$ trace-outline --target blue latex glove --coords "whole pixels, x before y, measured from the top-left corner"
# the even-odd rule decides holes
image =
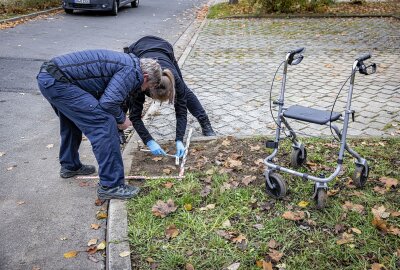
[[[166,154],[163,149],[162,149],[158,143],[153,140],[151,140],[147,142],[147,145],[151,151],[152,154],[155,155],[166,155]]]
[[[185,148],[182,142],[178,140],[177,142],[176,140],[176,154],[174,154],[178,157],[183,157],[185,150]]]

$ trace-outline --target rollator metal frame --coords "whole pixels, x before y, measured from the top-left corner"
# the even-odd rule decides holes
[[[366,67],[363,62],[371,57],[371,54],[366,54],[356,59],[353,64],[349,88],[347,96],[347,101],[344,113],[344,119],[342,115],[332,121],[332,111],[328,121],[323,124],[328,126],[334,130],[340,141],[340,146],[336,168],[334,172],[326,178],[324,175],[314,176],[274,164],[272,159],[278,154],[279,143],[281,139],[281,133],[286,128],[289,132],[289,137],[292,142],[293,150],[297,150],[300,160],[306,161],[306,151],[304,146],[297,138],[295,131],[292,129],[284,115],[285,111],[289,108],[284,108],[284,99],[286,87],[286,80],[288,65],[297,65],[302,61],[304,48],[300,48],[295,50],[288,52],[284,62],[283,75],[280,92],[278,100],[273,102],[276,105],[278,105],[278,116],[276,122],[277,126],[275,140],[267,142],[267,147],[274,149],[272,153],[263,161],[267,167],[264,174],[266,178],[266,188],[272,190],[281,184],[281,189],[285,189],[286,183],[276,183],[277,179],[274,179],[275,183],[270,179],[273,172],[280,171],[301,177],[305,180],[310,180],[315,182],[313,198],[317,198],[318,204],[318,208],[324,208],[326,201],[326,192],[328,188],[327,183],[333,180],[341,172],[345,150],[349,152],[356,160],[355,162],[357,169],[358,176],[366,180],[368,176],[369,172],[367,161],[363,158],[346,143],[349,122],[351,114],[354,122],[354,110],[351,109],[351,104],[356,71],[366,75],[373,74],[376,70],[376,64]],[[341,133],[337,126],[331,123],[337,120],[343,120],[343,128]],[[372,72],[368,73],[367,69],[372,66]],[[277,198],[283,197],[286,194],[278,194]],[[304,122],[317,123],[304,120],[299,120]],[[361,187],[364,183],[359,181]],[[286,193],[286,190],[281,191]],[[281,181],[280,177],[278,180]]]

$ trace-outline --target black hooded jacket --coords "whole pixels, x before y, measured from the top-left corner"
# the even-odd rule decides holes
[[[145,36],[127,48],[127,53],[132,53],[141,58],[150,58],[157,59],[162,69],[169,69],[173,73],[175,80],[175,85],[176,91],[174,104],[176,117],[176,140],[184,141],[183,140],[187,124],[187,92],[188,88],[183,79],[177,62],[175,58],[172,45],[164,39],[153,36]],[[146,128],[142,120],[143,105],[146,97],[150,94],[142,91],[133,91],[133,94],[130,96],[128,104],[130,113],[130,118],[136,131],[145,144],[149,141],[153,139],[152,137]]]

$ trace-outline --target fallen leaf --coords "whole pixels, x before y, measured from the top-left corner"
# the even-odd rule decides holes
[[[184,205],[184,209],[187,211],[191,211],[193,208],[191,204],[189,203]]]
[[[211,191],[211,186],[207,185],[201,190],[200,195],[202,197],[206,197]]]
[[[91,224],[91,228],[95,230],[99,229],[101,226],[100,224]]]
[[[396,211],[392,212],[389,214],[393,217],[399,217],[400,216],[400,212]]]
[[[271,239],[268,243],[268,247],[272,249],[275,249],[278,245],[278,243],[273,239]]]
[[[371,210],[372,214],[378,218],[386,219],[387,218],[390,216],[390,212],[386,212],[386,209],[383,205],[378,207],[376,206],[374,206]]]
[[[351,228],[351,231],[357,234],[361,234],[362,233],[360,229],[356,228]]]
[[[298,204],[298,206],[304,208],[308,206],[309,204],[309,202],[305,201],[300,201]]]
[[[41,270],[41,268],[37,266],[33,266],[31,270]]]
[[[383,195],[384,194],[388,191],[384,188],[379,186],[375,186],[373,189],[374,191],[378,193]]]
[[[234,243],[242,243],[243,241],[247,241],[246,237],[244,235],[240,234],[239,236],[232,238],[231,242],[232,241]]]
[[[263,165],[264,164],[264,160],[260,158],[260,159],[255,160],[254,163],[255,164],[258,166]]]
[[[382,264],[377,263],[373,263],[371,266],[371,270],[383,270],[387,268]]]
[[[228,159],[225,161],[224,166],[228,168],[240,168],[242,166],[242,162],[239,160],[230,158],[229,156]]]
[[[89,246],[86,251],[89,253],[87,254],[93,254],[97,252],[97,246]]]
[[[386,188],[389,189],[393,187],[396,187],[398,183],[398,180],[393,178],[386,177],[382,177],[378,180],[383,183],[384,183]]]
[[[261,149],[262,148],[258,145],[252,146],[254,145],[250,145],[250,151],[257,151]]]
[[[176,211],[177,207],[176,205],[175,207],[174,201],[171,199],[170,199],[166,202],[164,202],[160,200],[159,199],[153,207],[152,206],[152,211],[153,215],[163,218],[167,216],[169,214]]]
[[[273,249],[272,248],[268,254],[269,256],[272,260],[272,261],[277,262],[282,258],[283,254],[283,253],[276,251],[278,250]]]
[[[192,264],[188,263],[186,263],[185,268],[185,270],[195,270],[194,266]]]
[[[148,263],[154,263],[155,262],[154,259],[150,258],[152,257],[147,257],[146,260]]]
[[[263,262],[262,266],[263,270],[273,270],[272,263],[273,262],[269,262],[263,261]]]
[[[225,182],[224,182],[220,188],[220,192],[222,193],[226,191],[227,190],[231,189],[232,187],[229,183]]]
[[[45,147],[49,149],[50,149],[54,147],[54,144],[49,144]]]
[[[20,205],[25,204],[25,201],[19,201],[18,200],[17,205]]]
[[[343,233],[346,229],[344,225],[342,224],[336,224],[334,229],[336,234]]]
[[[103,211],[99,211],[96,215],[96,218],[100,220],[101,219],[106,219],[107,217],[107,213]]]
[[[212,169],[210,169],[206,171],[206,175],[212,175],[214,172],[214,170]]]
[[[13,170],[16,166],[17,168],[17,165],[13,165],[9,167],[5,170],[9,171]]]
[[[254,224],[253,227],[259,230],[263,229],[264,227],[264,225],[262,224]]]
[[[157,162],[163,159],[163,157],[155,157],[151,159],[155,161]]]
[[[242,183],[246,186],[247,186],[253,181],[256,179],[256,176],[247,175],[242,179]]]
[[[295,221],[301,220],[305,218],[305,213],[302,211],[297,211],[293,212],[291,211],[287,211],[283,213],[282,217],[285,219]]]
[[[106,200],[96,199],[95,201],[95,205],[98,206],[99,206],[103,205]]]
[[[172,171],[168,168],[166,168],[162,170],[165,174],[169,175],[171,172]]]
[[[354,236],[355,235],[344,232],[341,237],[336,243],[339,245],[341,245],[355,241],[354,240]]]
[[[349,210],[354,211],[360,213],[360,214],[364,212],[364,206],[363,206],[359,204],[353,204],[352,202],[348,201],[347,200],[343,206],[342,204],[342,208],[346,210]]]
[[[228,139],[225,139],[221,144],[224,146],[229,146],[231,143],[232,142]]]
[[[88,242],[87,246],[96,245],[98,240],[97,238],[92,238],[94,239],[90,239]]]
[[[220,236],[228,240],[231,240],[233,236],[231,232],[229,232],[222,230],[216,230],[216,233]]]
[[[328,68],[333,68],[334,67],[333,64],[328,63],[328,64],[323,65]]]
[[[168,189],[173,188],[171,187],[175,184],[171,182],[166,182],[164,185],[164,187]]]
[[[64,258],[75,258],[77,256],[78,252],[79,251],[75,251],[74,250],[64,253]]]
[[[240,263],[234,263],[230,265],[227,267],[227,270],[235,270],[239,269],[240,265]]]
[[[124,251],[118,254],[120,255],[118,256],[122,257],[126,257],[130,255],[130,251]]]
[[[386,222],[378,217],[374,216],[373,220],[372,221],[372,225],[376,227],[378,229],[384,232],[385,233],[387,233],[388,230]]]
[[[221,226],[223,228],[227,228],[231,227],[231,224],[229,219],[228,219],[224,221]]]
[[[106,241],[103,240],[98,246],[97,244],[97,250],[104,250],[106,246]]]
[[[199,208],[200,211],[204,211],[211,210],[215,208],[215,204],[209,204],[204,207]]]
[[[341,190],[337,189],[329,189],[327,193],[328,196],[334,196]]]

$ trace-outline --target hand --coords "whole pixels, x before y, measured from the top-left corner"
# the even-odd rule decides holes
[[[124,130],[128,128],[130,126],[132,126],[132,123],[128,117],[127,116],[124,122],[124,123],[121,124],[117,124],[118,129],[120,130]]]
[[[147,142],[147,145],[151,151],[152,154],[155,155],[166,155],[166,154],[163,149],[162,149],[158,143],[153,140],[151,140]]]
[[[185,148],[182,142],[178,140],[177,142],[176,140],[176,154],[174,154],[178,157],[183,157],[183,156],[185,152]]]

